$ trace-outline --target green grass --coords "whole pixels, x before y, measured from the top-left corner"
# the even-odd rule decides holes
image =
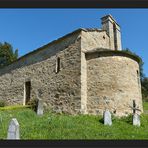
[[[132,125],[132,118],[131,116],[124,118],[121,119],[113,118],[113,125],[111,126],[104,126],[102,122],[102,118],[101,116],[85,115],[78,115],[74,116],[70,115],[59,115],[51,113],[46,113],[42,116],[37,116],[35,112],[34,113],[31,109],[25,108],[18,108],[20,109],[10,110],[0,111],[0,139],[6,139],[7,135],[7,131],[9,123],[12,118],[17,118],[18,121],[20,125],[20,133],[21,139],[58,139],[56,140],[63,139],[148,139],[148,115],[144,114],[141,117],[141,125],[140,127],[136,127]]]
[[[143,102],[143,106],[144,110],[148,110],[148,102]]]
[[[28,105],[24,105],[26,106],[22,105],[18,105],[14,106],[10,106],[0,107],[0,111],[12,110],[17,109],[28,108],[32,106]]]

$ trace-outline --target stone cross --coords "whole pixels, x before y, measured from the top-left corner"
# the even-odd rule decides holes
[[[139,109],[138,108],[136,104],[135,100],[133,100],[133,107],[131,107],[133,110],[133,114],[136,114],[136,111],[142,111]]]
[[[40,98],[38,101],[37,111],[37,115],[43,115],[43,110],[44,110],[43,106],[43,102]]]
[[[139,109],[138,108],[136,104],[135,100],[133,100],[133,107],[131,107],[133,110],[133,125],[138,126],[140,126],[140,115],[137,114],[136,111],[142,111]]]
[[[8,129],[7,139],[12,140],[10,139],[15,140],[15,139],[18,140],[20,139],[19,128],[19,124],[16,118],[13,118],[10,122]]]
[[[133,117],[133,125],[136,126],[140,126],[140,115],[136,114],[134,114]]]
[[[37,98],[40,99],[41,98],[43,93],[41,89],[38,89],[36,93]]]
[[[106,106],[108,107],[110,100],[110,99],[105,96],[103,98],[105,105]]]
[[[104,115],[104,125],[108,125],[111,126],[112,124],[111,113],[107,110],[105,110]]]

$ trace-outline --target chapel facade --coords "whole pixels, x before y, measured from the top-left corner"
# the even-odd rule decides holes
[[[31,100],[40,97],[44,103],[44,107],[50,109],[55,112],[61,112],[73,114],[102,114],[106,108],[116,116],[124,116],[132,113],[132,109],[133,101],[135,101],[139,109],[139,113],[143,112],[142,102],[141,87],[139,65],[139,58],[134,55],[122,51],[121,36],[120,26],[111,15],[107,15],[101,18],[102,24],[101,29],[95,28],[84,28],[78,29],[73,32],[68,34],[21,57],[16,61],[0,70],[0,100],[6,100],[10,105],[19,104],[26,105]]]

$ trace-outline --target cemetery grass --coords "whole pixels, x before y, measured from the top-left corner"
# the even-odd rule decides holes
[[[78,115],[74,116],[62,114],[60,115],[51,113],[51,112],[46,113],[42,116],[37,116],[35,112],[30,109],[26,108],[19,108],[17,109],[0,111],[0,139],[6,139],[7,135],[7,131],[9,123],[12,118],[17,118],[18,121],[20,125],[20,137],[22,140],[29,139],[47,139],[51,140],[72,139],[126,139],[148,139],[148,115],[146,114],[142,114],[141,117],[141,125],[142,126],[138,127],[132,125],[132,116],[129,116],[125,118],[118,119],[114,117],[113,118],[113,125],[111,126],[105,126],[103,125],[103,121],[101,116],[85,115]]]
[[[145,111],[148,111],[148,102],[144,101],[143,102],[143,107]]]

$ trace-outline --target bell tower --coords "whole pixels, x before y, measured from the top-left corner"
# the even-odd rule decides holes
[[[110,38],[110,49],[113,50],[122,50],[121,40],[121,36],[120,27],[111,15],[107,15],[101,18],[102,22],[102,28],[104,31],[105,29]]]

